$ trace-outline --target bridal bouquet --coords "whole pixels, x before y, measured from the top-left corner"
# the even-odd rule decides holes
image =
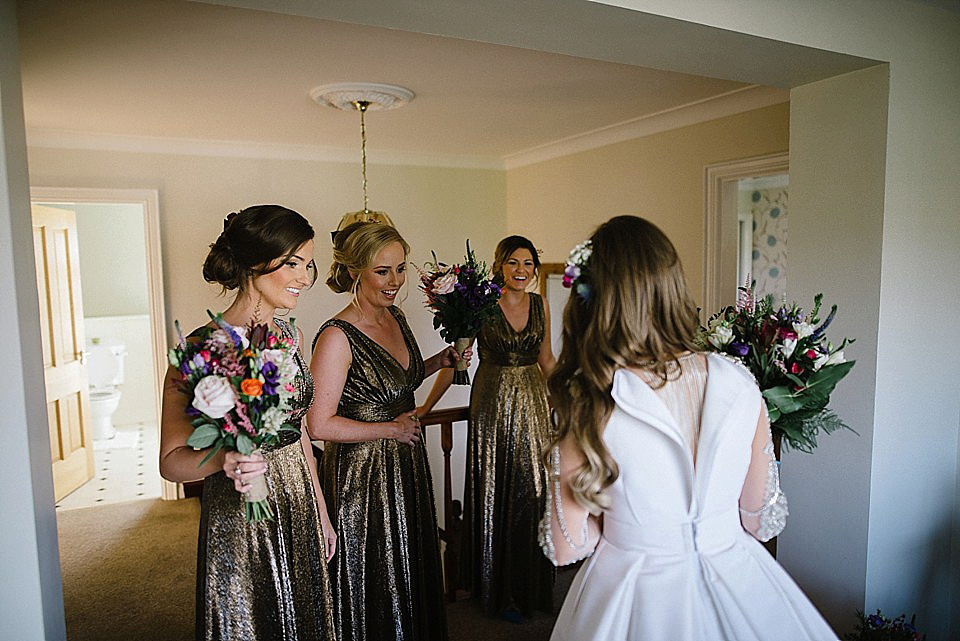
[[[218,327],[205,332],[200,341],[186,342],[176,322],[179,345],[169,350],[169,362],[180,374],[179,386],[190,400],[185,411],[191,417],[194,430],[186,443],[195,449],[211,449],[199,465],[204,464],[221,449],[237,451],[248,456],[261,446],[277,444],[283,431],[299,432],[299,427],[286,422],[291,398],[295,392],[294,380],[300,371],[294,359],[295,347],[291,339],[275,335],[265,324],[251,327],[248,338],[246,328],[229,326],[219,313],[215,316],[207,311]],[[273,515],[267,500],[268,492],[265,475],[250,480],[252,487],[244,496],[246,521],[272,520]]]
[[[477,335],[484,319],[494,312],[501,293],[501,288],[489,278],[486,263],[477,260],[467,241],[465,259],[462,264],[448,265],[439,262],[434,254],[434,263],[427,263],[420,272],[421,280],[420,288],[425,294],[425,306],[433,312],[433,324],[446,342],[453,343],[458,353],[462,356],[473,337]],[[470,384],[465,361],[458,361],[453,378],[454,384]]]
[[[830,396],[836,385],[850,370],[856,361],[845,361],[843,350],[852,340],[844,338],[837,347],[826,340],[825,332],[835,316],[838,307],[834,304],[822,324],[819,317],[823,294],[816,294],[812,311],[805,313],[796,304],[774,307],[771,295],[756,301],[752,287],[740,287],[736,306],[725,308],[710,318],[706,328],[701,328],[699,339],[702,346],[709,350],[727,354],[739,360],[753,373],[764,396],[774,436],[779,436],[789,447],[809,453],[817,446],[816,436],[821,430],[828,434],[840,428],[848,428],[837,415],[827,408]]]

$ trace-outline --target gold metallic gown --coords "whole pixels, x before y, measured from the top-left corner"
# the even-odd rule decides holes
[[[284,439],[279,447],[261,450],[267,462],[268,499],[276,520],[246,523],[243,499],[222,471],[206,477],[203,488],[198,553],[197,581],[196,636],[198,640],[289,641],[335,641],[332,596],[317,505],[306,460],[297,434],[282,432]],[[313,399],[314,383],[307,366],[298,352],[296,359],[302,373],[296,380],[298,391],[293,400],[292,423],[299,424]],[[276,320],[282,332],[297,341],[296,331],[281,320]]]
[[[542,298],[531,292],[528,322],[520,333],[513,329],[499,309],[484,323],[478,337],[479,364],[471,390],[470,421],[465,488],[465,542],[463,576],[487,614],[496,615],[510,609],[529,615],[533,610],[552,611],[554,569],[541,552],[538,542],[538,522],[544,510],[546,471],[540,459],[551,433],[544,382],[537,361],[545,330]]]
[[[337,624],[342,641],[446,641],[447,633],[441,562],[431,475],[423,441],[412,447],[390,439],[350,443],[326,442],[322,465],[322,486],[334,526],[339,534],[339,547],[331,568]],[[385,422],[415,408],[414,392],[425,376],[421,353],[401,311],[394,307],[389,308],[403,332],[409,355],[409,365],[406,370],[387,351],[350,323],[335,318],[326,322],[320,332],[332,325],[342,330],[349,340],[352,360],[338,407],[339,416],[365,422]]]

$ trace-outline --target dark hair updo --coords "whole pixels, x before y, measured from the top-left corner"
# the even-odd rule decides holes
[[[498,244],[495,250],[492,272],[493,279],[498,285],[503,286],[504,281],[502,269],[504,264],[510,257],[515,252],[520,249],[527,249],[531,254],[534,266],[534,277],[539,277],[540,262],[539,253],[531,241],[525,237],[517,235],[512,235],[502,239]]]
[[[243,209],[238,213],[229,215],[224,222],[224,228],[215,243],[211,244],[209,253],[203,265],[203,276],[206,281],[220,284],[224,291],[238,289],[242,291],[253,278],[275,271],[305,243],[314,238],[314,230],[306,219],[297,212],[278,205],[257,205]],[[314,265],[313,280],[317,279]]]

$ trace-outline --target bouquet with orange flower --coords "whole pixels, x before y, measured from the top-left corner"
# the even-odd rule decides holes
[[[249,328],[229,326],[220,315],[208,312],[216,327],[205,328],[198,341],[185,341],[177,323],[179,345],[169,350],[169,361],[180,374],[179,387],[189,399],[186,411],[191,418],[194,429],[187,444],[197,450],[210,448],[200,466],[222,449],[238,451],[248,456],[263,445],[273,445],[279,442],[281,431],[300,432],[299,426],[287,423],[291,398],[295,392],[294,381],[300,371],[294,359],[295,345],[291,339],[276,335],[265,325],[255,325]],[[244,495],[246,520],[252,522],[274,518],[267,499],[268,493],[265,475],[251,480],[252,489]]]

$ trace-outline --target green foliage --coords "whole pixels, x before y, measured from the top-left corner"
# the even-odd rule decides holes
[[[821,322],[819,315],[822,304],[822,294],[815,295],[813,309],[807,315],[795,304],[775,307],[770,296],[756,301],[752,287],[741,287],[736,306],[727,307],[710,317],[707,327],[701,327],[699,342],[704,348],[734,357],[746,366],[754,376],[764,396],[773,433],[780,436],[785,447],[807,452],[816,448],[818,434],[832,432],[847,427],[837,415],[826,409],[836,385],[849,373],[856,362],[844,360],[842,349],[854,341],[845,338],[836,348],[826,339],[825,332],[837,313],[837,306],[833,305],[826,319]]]

